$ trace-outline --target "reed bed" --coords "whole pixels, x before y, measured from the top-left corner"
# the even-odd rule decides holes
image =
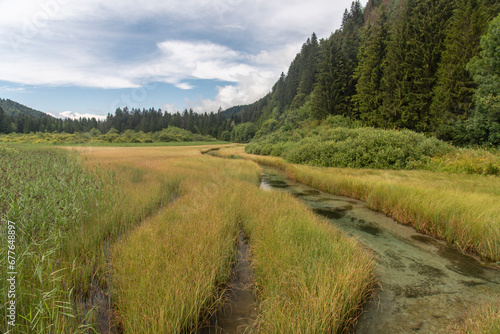
[[[38,146],[14,145],[0,147],[1,189],[0,199],[1,215],[1,234],[7,235],[7,221],[13,221],[16,226],[16,253],[17,259],[16,298],[16,327],[10,326],[10,333],[48,333],[85,332],[94,326],[96,317],[94,305],[89,305],[89,296],[98,289],[107,289],[108,280],[109,246],[146,217],[177,196],[178,189],[176,180],[160,180],[153,172],[146,175],[136,168],[126,167],[111,169],[109,162],[105,168],[97,163],[84,167],[85,163],[80,155],[70,151]],[[3,269],[7,268],[7,238],[2,238],[0,264]],[[2,309],[6,306],[4,299],[8,286],[6,282],[6,270],[1,270]],[[5,318],[0,325],[3,332],[7,332],[7,323]]]
[[[372,258],[361,246],[318,218],[293,197],[276,192],[266,192],[257,188],[260,172],[257,165],[241,160],[226,160],[214,159],[207,156],[192,157],[188,151],[153,161],[148,168],[169,170],[168,177],[179,177],[182,191],[179,199],[156,216],[150,218],[132,233],[114,246],[112,254],[114,275],[113,284],[119,315],[126,333],[192,332],[222,304],[221,297],[235,257],[234,247],[238,233],[241,229],[249,239],[255,276],[255,283],[260,315],[252,331],[266,333],[293,332],[315,333],[320,332],[340,332],[352,323],[361,304],[371,292],[374,282]]]

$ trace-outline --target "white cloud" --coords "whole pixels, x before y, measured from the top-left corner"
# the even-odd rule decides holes
[[[199,106],[219,105],[226,108],[232,105],[253,102],[269,91],[281,72],[285,72],[303,42],[314,31],[321,37],[326,37],[339,26],[343,11],[352,1],[311,0],[306,2],[299,0],[255,0],[251,1],[235,0],[148,0],[144,1],[132,0],[0,0],[0,80],[21,84],[58,86],[65,85],[104,88],[139,88],[152,82],[165,82],[184,90],[195,89],[194,79],[206,79],[226,81],[234,84],[218,87],[215,98],[200,98]],[[150,44],[143,43],[146,38]]]
[[[24,92],[26,91],[24,87],[14,87],[2,86],[4,87],[0,87],[0,92],[18,92],[16,93]]]
[[[178,111],[178,109],[175,103],[167,103],[162,106],[163,111],[165,111],[169,113],[174,113]]]
[[[64,118],[77,119],[81,117],[82,118],[94,118],[103,120],[106,119],[106,116],[93,114],[89,113],[81,113],[70,111],[65,111],[60,113],[57,115],[52,114],[54,113],[48,113],[51,115],[55,117]]]
[[[223,110],[233,106],[252,103],[259,99],[269,92],[272,86],[277,79],[274,73],[266,72],[253,72],[246,75],[239,75],[238,77],[237,84],[221,86],[217,87],[217,93],[214,99],[202,99],[195,101],[186,101],[191,108],[196,112],[213,111],[217,111],[221,106]]]

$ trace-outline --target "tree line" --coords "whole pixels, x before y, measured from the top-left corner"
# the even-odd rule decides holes
[[[462,145],[500,145],[500,62],[496,51],[500,46],[499,32],[500,22],[500,0],[369,0],[364,8],[357,0],[344,13],[341,25],[329,38],[319,40],[314,33],[304,44],[286,73],[282,73],[269,94],[250,105],[233,107],[224,112],[196,114],[192,110],[171,114],[153,109],[118,109],[104,120],[89,118],[60,120],[47,116],[18,115],[15,119],[0,113],[0,132],[87,132],[94,128],[104,134],[114,128],[120,133],[126,130],[154,132],[173,126],[198,134],[208,135],[221,140],[248,141],[256,134],[272,131],[279,128],[293,129],[304,120],[323,120],[333,115],[340,115],[358,121],[367,126],[390,129],[408,129],[430,135]]]
[[[234,115],[227,119],[223,111],[198,114],[191,109],[171,114],[155,108],[145,109],[139,109],[117,108],[114,114],[108,114],[104,121],[95,118],[59,119],[46,115],[28,115],[20,113],[14,117],[6,114],[0,106],[0,133],[9,133],[54,132],[70,134],[97,131],[104,134],[110,131],[119,133],[123,133],[127,130],[140,131],[147,133],[160,131],[169,127],[175,127],[187,130],[193,133],[224,140],[230,140],[233,128],[236,124],[235,119],[239,122],[239,116]]]

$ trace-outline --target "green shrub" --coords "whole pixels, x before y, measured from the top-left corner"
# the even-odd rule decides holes
[[[385,130],[370,128],[357,128],[355,124],[342,117],[330,117],[321,126],[310,129],[300,129],[293,131],[277,131],[253,141],[247,146],[246,151],[255,154],[280,156],[293,163],[306,164],[318,166],[333,167],[371,168],[390,169],[401,169],[412,168],[417,165],[419,161],[426,161],[432,157],[443,155],[453,151],[453,147],[435,138],[429,138],[424,135],[407,130]]]

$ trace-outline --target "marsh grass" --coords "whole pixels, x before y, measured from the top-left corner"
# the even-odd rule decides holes
[[[220,306],[235,257],[235,246],[240,229],[249,237],[260,313],[256,330],[260,332],[339,332],[351,323],[361,302],[369,295],[374,280],[372,258],[359,245],[316,217],[294,198],[279,193],[259,191],[260,168],[255,164],[241,159],[224,160],[200,155],[201,147],[154,147],[146,148],[124,147],[77,147],[83,161],[72,152],[37,147],[1,147],[2,188],[11,190],[3,193],[0,204],[7,213],[1,218],[16,221],[19,227],[18,260],[19,288],[17,333],[81,333],[94,331],[100,305],[91,304],[97,289],[111,297],[115,318],[125,333],[180,333],[193,331]],[[2,293],[7,289],[2,276]]]
[[[182,194],[176,202],[148,220],[132,233],[114,246],[112,253],[114,277],[113,281],[114,293],[117,297],[117,309],[126,333],[181,333],[194,331],[202,320],[212,315],[222,302],[221,298],[235,258],[234,246],[240,229],[249,238],[260,314],[255,330],[264,333],[299,331],[304,333],[339,332],[349,325],[363,300],[369,295],[374,282],[372,257],[356,242],[346,237],[336,229],[317,218],[293,197],[274,192],[265,192],[257,188],[261,170],[254,164],[241,160],[220,160],[208,156],[191,157],[189,151],[174,153],[157,160],[154,152],[150,151],[151,168],[164,171],[170,177],[179,177]]]
[[[457,334],[500,334],[500,302],[498,301],[487,302],[471,307],[470,313],[464,323],[458,326],[455,332]]]
[[[16,333],[53,333],[85,331],[92,327],[93,311],[82,306],[96,285],[106,290],[108,282],[106,253],[109,246],[130,229],[167,202],[178,196],[178,182],[172,178],[167,182],[153,173],[146,175],[139,169],[124,167],[120,170],[105,169],[94,164],[90,170],[83,167],[84,162],[80,156],[73,152],[38,146],[15,145],[0,147],[1,185],[0,202],[2,225],[2,235],[6,235],[6,221],[16,222],[17,278],[17,320]],[[2,238],[0,261],[2,268],[6,268],[6,239]],[[7,288],[4,277],[6,272],[2,269],[2,299]]]
[[[484,258],[495,262],[500,260],[500,192],[500,179],[494,176],[474,175],[465,175],[426,171],[401,171],[366,169],[336,168],[322,168],[286,163],[282,158],[246,154],[242,148],[220,149],[216,154],[223,156],[238,155],[263,164],[275,166],[285,171],[289,177],[327,192],[353,197],[366,201],[370,208],[386,213],[402,223],[413,225],[418,231],[433,235],[455,245],[464,251],[474,252]]]
[[[96,205],[104,190],[102,185],[106,176],[97,176],[85,171],[76,155],[54,149],[27,147],[11,147],[1,146],[0,151],[0,182],[1,234],[6,235],[6,221],[12,221],[16,224],[17,290],[16,298],[17,312],[16,333],[53,333],[68,330],[76,331],[85,329],[87,325],[75,323],[72,305],[74,289],[65,283],[73,272],[73,266],[62,266],[60,250],[68,230],[88,217],[91,207]],[[6,238],[2,238],[0,260],[2,299],[6,294],[6,273],[7,249]],[[6,330],[7,323],[2,322],[2,328]],[[2,301],[2,308],[6,307]]]
[[[248,236],[253,256],[253,264],[256,280],[255,285],[258,295],[260,315],[258,322],[258,331],[264,333],[340,333],[351,325],[362,303],[370,296],[374,283],[374,266],[371,255],[366,251],[353,239],[348,238],[334,227],[317,217],[301,203],[288,194],[273,191],[264,193],[253,189],[246,194],[252,199],[241,202],[241,218],[245,232]]]

